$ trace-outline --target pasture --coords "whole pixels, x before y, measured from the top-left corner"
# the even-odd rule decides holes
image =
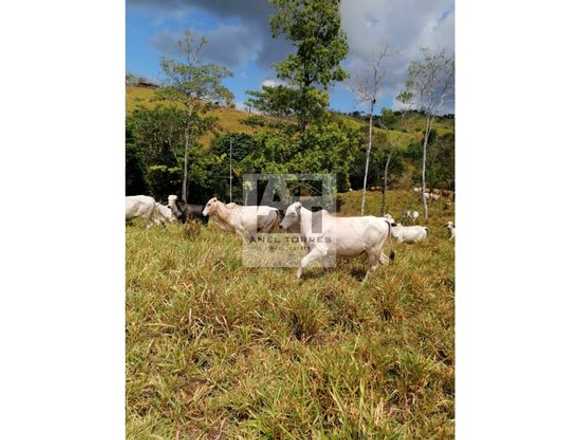
[[[448,240],[447,221],[453,220],[454,207],[438,200],[431,205],[428,240],[412,245],[395,245],[396,262],[379,268],[364,286],[359,281],[365,270],[365,257],[339,261],[335,269],[307,268],[302,282],[295,280],[295,269],[248,268],[241,265],[241,241],[237,236],[218,230],[214,225],[186,227],[179,225],[146,229],[138,225],[126,227],[126,395],[127,439],[443,439],[454,437],[454,242]],[[399,221],[404,210],[420,208],[419,196],[410,191],[388,191],[388,211]],[[360,208],[360,192],[343,194],[342,215],[357,215]],[[367,214],[379,214],[381,192],[367,194]]]

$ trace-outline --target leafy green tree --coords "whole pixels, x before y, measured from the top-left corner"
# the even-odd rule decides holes
[[[126,146],[125,150],[126,166],[126,176],[125,180],[126,188],[126,195],[132,195],[143,194],[147,192],[147,185],[145,179],[145,175],[143,159],[141,152],[135,142],[133,131],[133,127],[129,124],[126,125]]]
[[[319,90],[313,88],[303,92],[297,89],[282,85],[275,86],[263,86],[261,90],[257,91],[247,91],[249,97],[246,102],[247,105],[263,113],[280,118],[287,118],[294,117],[298,119],[302,118],[305,120],[318,120],[324,115],[329,103],[329,99],[328,94]]]
[[[384,128],[390,129],[394,128],[398,120],[397,116],[395,114],[392,110],[387,108],[383,108],[381,112],[380,122]]]
[[[233,100],[233,95],[222,83],[224,79],[233,75],[227,68],[213,64],[203,64],[201,60],[201,53],[208,41],[204,38],[196,39],[191,31],[186,31],[180,40],[176,42],[176,58],[162,58],[161,66],[167,80],[164,86],[159,89],[158,98],[178,104],[185,109],[184,119],[182,128],[184,141],[183,160],[182,200],[187,201],[188,175],[189,168],[188,163],[191,147],[201,135],[215,128],[217,119],[206,114],[217,105],[224,104],[229,105]]]
[[[132,129],[133,141],[142,163],[144,179],[150,192],[159,199],[174,191],[175,186],[179,184],[180,166],[180,160],[183,156],[184,143],[183,138],[184,132],[183,127],[186,118],[185,111],[174,106],[158,105],[152,108],[138,106],[128,118],[127,123]]]
[[[340,66],[340,62],[346,57],[348,50],[346,35],[341,29],[340,10],[340,0],[270,0],[277,10],[270,20],[273,37],[277,38],[284,35],[296,46],[296,52],[291,54],[284,60],[276,64],[277,77],[287,84],[274,87],[265,87],[260,91],[252,92],[249,105],[271,114],[296,117],[300,133],[304,134],[308,124],[321,118],[329,103],[327,88],[334,82],[347,79],[347,72]]]

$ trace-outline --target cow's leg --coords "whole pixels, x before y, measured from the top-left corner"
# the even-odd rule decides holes
[[[384,239],[379,243],[378,243],[367,251],[367,254],[369,267],[367,271],[363,280],[363,283],[366,282],[370,274],[376,270],[379,264],[383,264],[386,260],[386,258],[383,253]]]
[[[243,245],[247,243],[249,239],[247,234],[246,231],[241,228],[237,228],[235,229],[236,233],[242,238]]]
[[[152,227],[153,225],[153,212],[152,210],[146,218],[146,229],[148,229]]]
[[[297,278],[300,279],[304,270],[306,266],[326,256],[327,252],[325,248],[321,246],[315,246],[306,256],[302,258],[300,264],[299,268],[297,272]]]
[[[374,251],[369,251],[368,253],[367,251],[368,261],[369,267],[362,282],[365,283],[367,280],[370,274],[376,270],[379,264],[381,257],[381,251],[378,252]]]

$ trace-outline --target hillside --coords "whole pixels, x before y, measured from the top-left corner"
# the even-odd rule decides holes
[[[387,130],[375,126],[375,134],[388,136],[389,141],[399,148],[404,150],[413,142],[421,140],[425,122],[421,115],[410,113],[396,121],[392,128]],[[221,108],[211,113],[219,118],[220,131],[227,132],[255,133],[260,129],[242,123],[252,114],[232,108]],[[126,91],[126,110],[129,115],[140,104],[150,108],[155,105],[154,99],[155,89],[143,87],[127,86]],[[434,127],[440,135],[454,131],[454,120],[441,118],[434,121]],[[354,128],[366,128],[366,122],[358,118],[336,113],[335,116],[340,119],[347,125]],[[206,135],[201,140],[202,145],[209,145],[214,135]]]

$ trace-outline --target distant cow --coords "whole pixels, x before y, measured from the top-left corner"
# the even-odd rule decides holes
[[[185,223],[190,220],[200,220],[202,223],[207,224],[209,220],[202,214],[203,210],[203,205],[191,204],[186,203],[178,198],[176,195],[169,195],[168,198],[168,205],[177,219],[182,223]]]
[[[138,195],[134,196],[126,196],[126,221],[130,221],[139,218],[145,220],[147,229],[153,225],[159,225],[164,223],[162,216],[159,211],[156,203],[153,197],[142,195]]]
[[[414,211],[408,210],[405,215],[407,219],[413,223],[417,222],[416,221],[419,217],[419,213],[418,211]]]
[[[163,222],[173,223],[177,221],[177,217],[174,214],[172,210],[168,206],[160,204],[161,203],[156,203],[157,209],[160,215],[163,220]]]
[[[449,240],[454,240],[455,238],[455,226],[453,222],[449,221],[446,226],[450,234]]]
[[[424,226],[406,226],[393,222],[389,222],[391,227],[391,234],[394,239],[399,243],[413,243],[427,239],[428,228]]]
[[[442,194],[444,197],[453,199],[454,197],[454,192],[450,190],[444,190],[443,189]]]
[[[427,200],[431,199],[432,200],[439,200],[441,196],[441,195],[436,194],[428,192],[426,192],[422,194]]]

